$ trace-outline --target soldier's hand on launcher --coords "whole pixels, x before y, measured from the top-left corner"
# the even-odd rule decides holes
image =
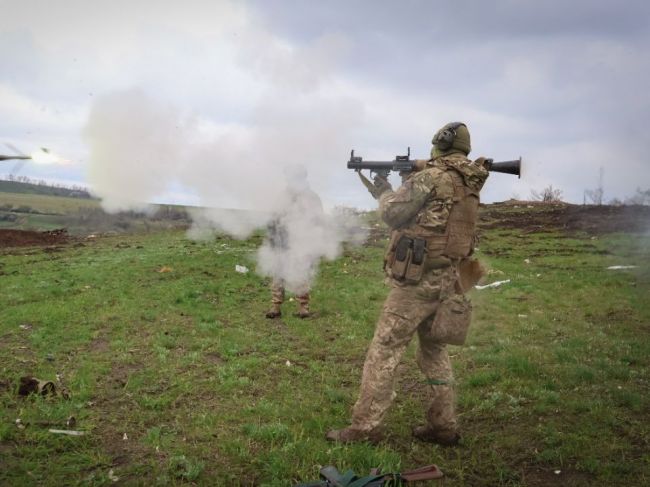
[[[415,173],[421,171],[426,168],[428,160],[424,159],[419,159],[414,161],[415,163],[413,167],[413,171],[403,171],[399,173],[402,179],[402,183],[404,183],[408,177],[409,177]]]
[[[380,176],[375,176],[374,181],[370,181],[366,176],[361,173],[361,171],[357,171],[358,174],[361,181],[368,190],[373,197],[373,198],[377,199],[386,191],[392,190],[391,184],[385,179]]]
[[[486,167],[486,164],[489,159],[484,157],[479,157],[473,162],[476,164],[483,167]]]

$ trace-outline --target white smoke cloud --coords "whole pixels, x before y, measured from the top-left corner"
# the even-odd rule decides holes
[[[136,88],[96,97],[83,134],[90,150],[88,179],[108,211],[139,209],[171,188],[181,186],[195,194],[203,209],[192,210],[194,225],[188,236],[198,238],[213,230],[223,231],[237,238],[245,238],[257,229],[263,228],[281,215],[289,236],[288,248],[279,253],[265,244],[258,253],[258,269],[260,273],[284,280],[288,289],[296,291],[314,278],[319,258],[336,258],[344,240],[350,238],[350,222],[322,215],[322,210],[309,206],[297,210],[288,190],[297,191],[302,188],[289,188],[284,169],[297,165],[303,168],[319,189],[325,188],[351,145],[364,111],[361,103],[337,94],[335,89],[323,89],[329,82],[328,73],[341,43],[339,39],[320,39],[312,46],[294,52],[257,29],[242,44],[241,58],[250,60],[253,55],[252,75],[266,79],[266,90],[260,94],[245,123],[208,119],[201,114],[188,113]],[[280,65],[271,70],[273,59],[279,59]]]

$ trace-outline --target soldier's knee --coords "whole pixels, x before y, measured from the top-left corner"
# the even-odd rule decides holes
[[[377,341],[384,346],[390,346],[399,345],[410,340],[414,332],[414,326],[408,317],[385,309],[377,329]]]

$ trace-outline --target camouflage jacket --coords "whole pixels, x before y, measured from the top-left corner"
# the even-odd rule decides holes
[[[428,162],[426,168],[421,171],[413,173],[405,180],[404,184],[395,191],[387,191],[380,196],[379,203],[380,214],[385,223],[394,230],[399,230],[416,235],[434,235],[444,233],[448,222],[450,211],[454,203],[455,189],[450,171],[454,171],[461,176],[465,186],[478,194],[488,176],[488,171],[481,166],[472,162],[462,154],[456,153],[435,158]]]

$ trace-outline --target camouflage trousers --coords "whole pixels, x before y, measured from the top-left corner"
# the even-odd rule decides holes
[[[455,432],[457,428],[452,370],[445,344],[436,342],[430,331],[431,325],[440,301],[453,292],[458,273],[453,266],[427,272],[420,283],[412,286],[393,282],[393,286],[386,300],[365,360],[359,396],[353,409],[351,428],[363,430],[372,430],[381,424],[396,395],[394,388],[396,370],[405,351],[416,332],[419,340],[417,363],[426,379],[422,384],[427,391],[429,406],[425,419],[430,427],[443,432]]]
[[[277,279],[273,279],[271,286],[271,300],[272,304],[276,305],[280,305],[284,302],[286,293],[283,280]],[[305,306],[309,305],[310,296],[308,288],[307,289],[296,294],[296,299],[300,305]]]

